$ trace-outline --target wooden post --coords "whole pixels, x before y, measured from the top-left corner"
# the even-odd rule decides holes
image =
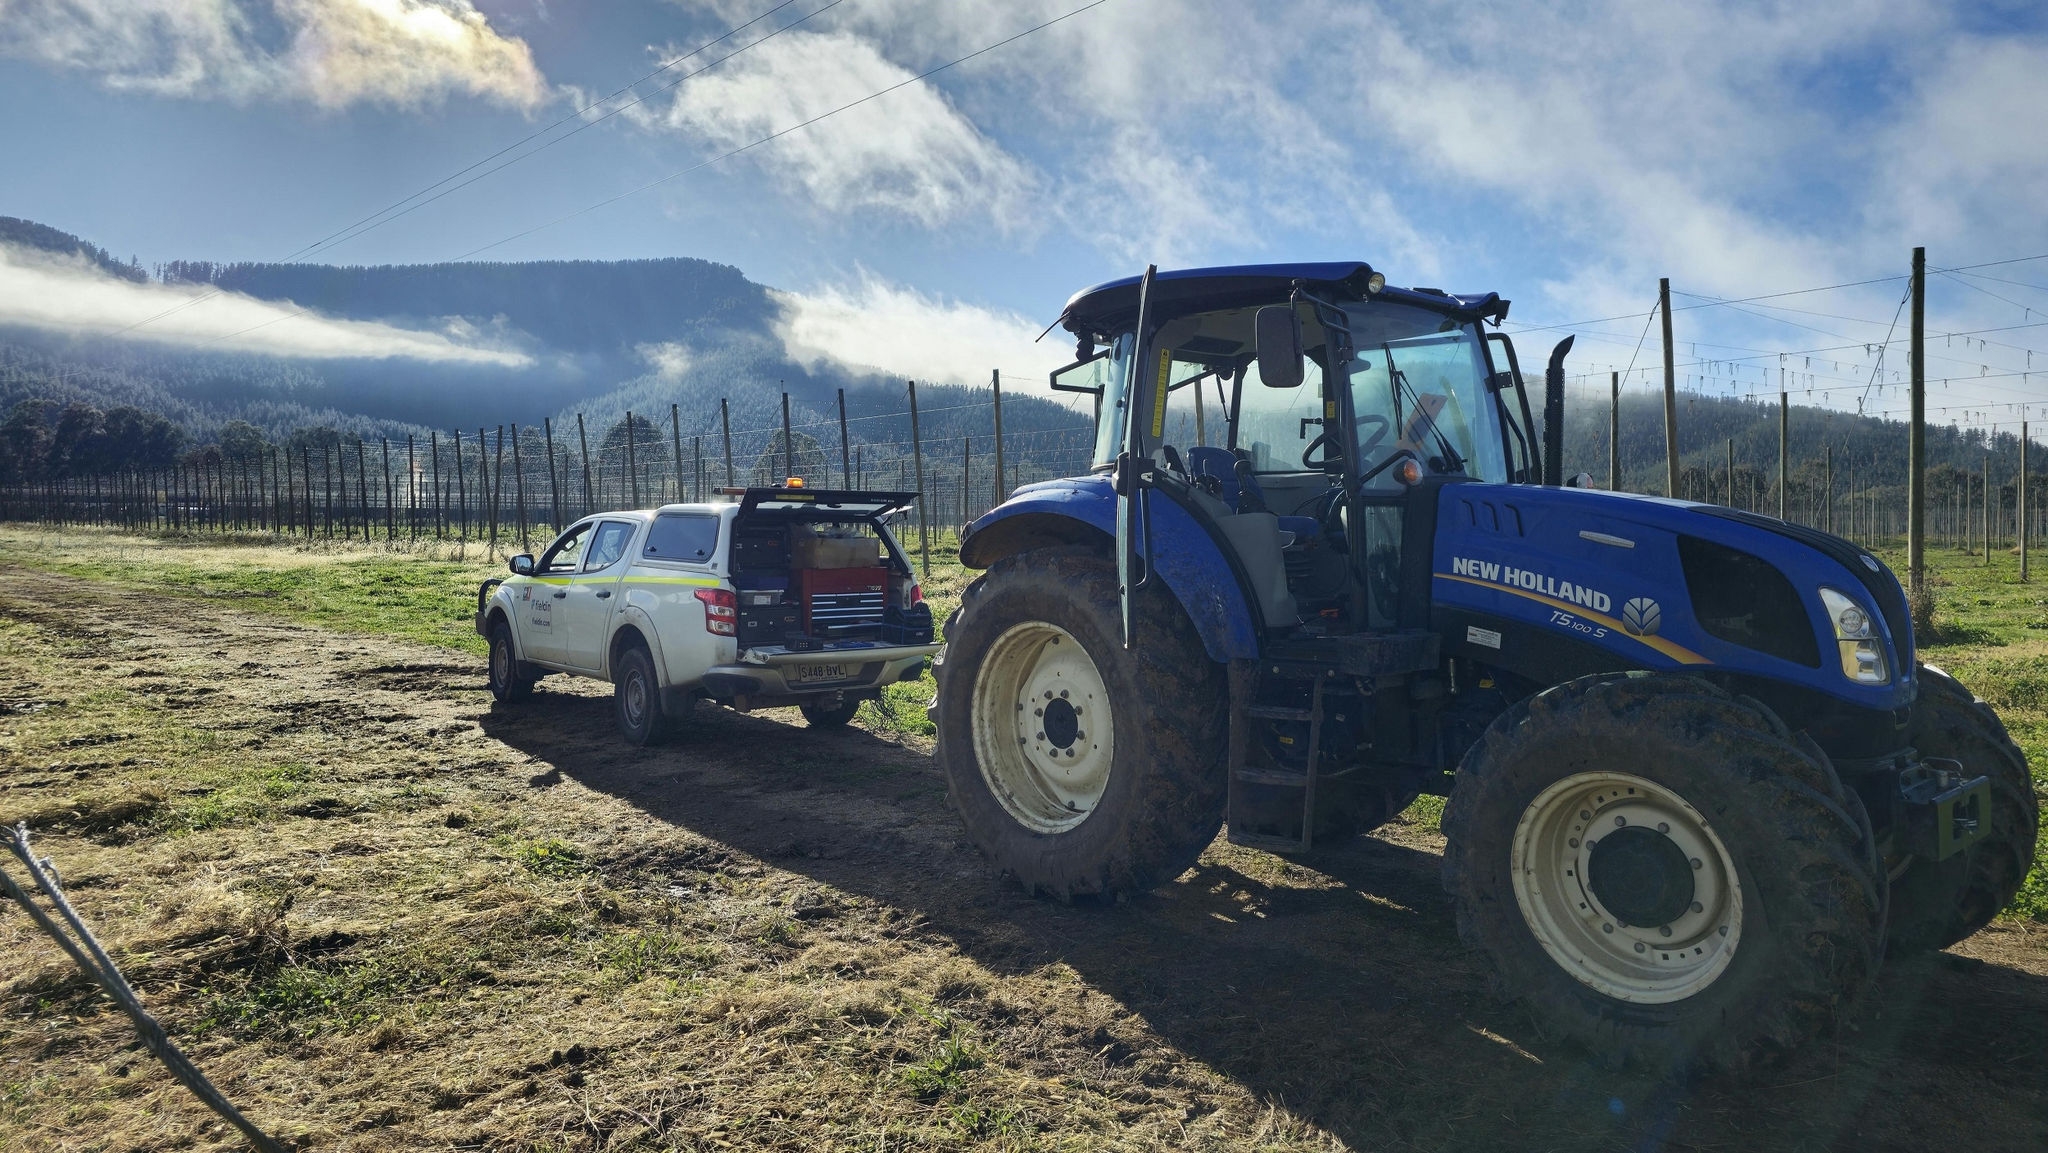
[[[781,478],[770,478],[778,483],[783,479],[794,476],[793,447],[788,393],[784,390],[781,394],[781,406],[783,435],[783,468]]]
[[[1989,566],[1992,548],[1991,541],[1991,488],[1992,484],[1990,442],[1990,436],[1987,434],[1983,471],[1981,512],[1982,516],[1981,535],[1984,545],[1984,565]]]
[[[1787,518],[1789,411],[1788,397],[1782,386],[1782,367],[1779,418],[1780,441],[1778,459],[1778,516],[1781,521]]]
[[[550,527],[553,533],[559,534],[563,526],[561,510],[561,489],[557,467],[556,452],[552,437],[551,418],[544,417],[544,442],[547,455],[550,486]]]
[[[515,502],[517,513],[517,519],[522,552],[529,552],[531,548],[523,489],[523,466],[518,429],[516,423],[511,426],[515,472]]]
[[[916,489],[918,493],[920,551],[923,578],[929,580],[929,533],[921,450],[921,438],[914,379],[908,382],[908,390]]]
[[[855,488],[852,471],[849,448],[850,443],[844,393],[844,389],[837,389],[837,400],[842,452],[842,480],[844,487],[851,489]]]
[[[727,399],[722,397],[720,403],[720,412],[723,441],[725,476],[725,486],[729,488],[735,486],[734,466],[728,403]]]
[[[961,493],[959,524],[963,525],[971,520],[972,516],[969,503],[972,490],[971,477],[971,435],[963,436],[963,479]]]
[[[371,541],[371,526],[367,494],[366,445],[359,435],[358,442],[358,481],[359,513],[364,533],[365,544]]]
[[[1610,385],[1610,431],[1608,482],[1608,491],[1619,491],[1620,480],[1618,442],[1619,428],[1618,402],[1619,384],[1619,371],[1611,372]]]
[[[1925,247],[1914,247],[1912,255],[1911,275],[1910,394],[1907,515],[1909,590],[1915,599],[1923,595],[1925,586],[1924,560],[1925,388],[1924,312],[1925,294]]]
[[[1660,278],[1659,306],[1662,322],[1664,385],[1664,420],[1667,449],[1667,496],[1677,498],[1679,489],[1679,452],[1675,410],[1675,368],[1669,278]]]
[[[2019,578],[2023,583],[2029,579],[2027,502],[2028,468],[2027,464],[2029,423],[2022,419],[2019,449],[2019,464],[2016,493],[2016,532],[2019,557]]]
[[[995,447],[995,467],[992,506],[1001,504],[1004,498],[1003,482],[1004,478],[1004,443],[1000,370],[992,370],[992,382]],[[1201,443],[1199,405],[1201,386],[1199,380],[1193,387],[1196,393],[1198,408],[1198,425],[1197,444]]]
[[[579,412],[577,416],[577,427],[582,465],[583,497],[582,515],[588,516],[593,510],[594,498],[592,486],[592,476],[583,415]]]
[[[489,462],[485,462],[484,484],[488,495],[488,549],[493,556],[498,546],[499,513],[502,500],[502,469],[504,453],[503,425],[498,427],[494,456],[495,467]],[[485,431],[480,427],[479,434],[480,444],[485,438]]]
[[[302,475],[305,498],[305,514],[306,537],[309,543],[314,535],[315,508],[314,495],[310,466],[310,444],[302,444]]]
[[[693,436],[693,481],[690,500],[697,502],[703,502],[704,471],[701,442],[701,436]]]
[[[637,509],[640,504],[635,431],[633,414],[629,409],[625,415],[626,445],[625,471],[626,475],[625,495],[630,508]]]
[[[1833,533],[1832,447],[1824,445],[1824,480],[1822,498],[1822,528],[1824,532]]]
[[[671,409],[672,437],[672,469],[675,482],[676,502],[681,503],[685,500],[684,491],[684,481],[680,448],[679,406],[672,402]]]
[[[433,496],[436,540],[444,540],[446,523],[444,492],[438,476],[439,455],[438,450],[438,430],[430,430],[430,453],[429,486]]]
[[[1734,508],[1736,504],[1734,484],[1734,456],[1732,442],[1732,438],[1727,438],[1726,443],[1726,479],[1727,507]]]
[[[390,471],[390,453],[389,438],[384,436],[381,440],[383,458],[384,510],[387,532],[387,543],[395,542],[395,519],[393,513],[393,489]]]

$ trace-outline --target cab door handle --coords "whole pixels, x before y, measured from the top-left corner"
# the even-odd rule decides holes
[[[609,590],[601,590],[595,594],[598,599],[607,599],[612,596],[612,592]]]
[[[553,592],[554,599],[562,599],[566,598],[567,594],[565,590]]]

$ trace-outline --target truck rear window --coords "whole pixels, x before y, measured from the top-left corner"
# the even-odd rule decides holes
[[[718,518],[714,516],[679,514],[665,514],[657,517],[650,529],[643,550],[643,557],[647,559],[676,561],[688,563],[708,563],[714,555],[718,534]]]

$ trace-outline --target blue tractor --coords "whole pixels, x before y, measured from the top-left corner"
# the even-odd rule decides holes
[[[982,850],[1029,888],[1063,899],[1139,892],[1180,875],[1225,824],[1235,844],[1306,853],[1383,824],[1423,794],[1446,795],[1444,879],[1464,939],[1493,960],[1503,989],[1563,1033],[1609,1053],[1669,1068],[1731,1068],[1791,1046],[1842,1017],[1888,954],[1943,948],[1983,927],[2014,894],[2033,858],[2039,810],[2024,758],[1989,707],[1942,671],[1917,663],[1906,597],[1887,566],[1849,541],[1766,516],[1704,504],[1594,490],[1561,477],[1564,342],[1551,356],[1544,395],[1531,405],[1498,298],[1392,287],[1363,262],[1156,271],[1087,289],[1070,299],[1058,322],[1077,339],[1076,362],[1052,375],[1053,388],[1094,398],[1097,431],[1090,475],[1024,486],[964,533],[961,560],[983,573],[967,587],[936,666],[939,754],[955,806]]]

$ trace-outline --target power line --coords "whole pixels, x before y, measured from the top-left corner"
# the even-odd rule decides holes
[[[587,105],[469,165],[336,232],[284,256],[277,263],[287,263],[351,240],[552,146],[645,100],[640,97],[547,143],[471,179],[396,213],[392,211],[518,148],[626,92],[789,6],[794,0],[783,0],[767,11],[659,67],[600,100]],[[112,332],[109,336],[120,336],[228,293],[226,289],[212,289]],[[664,92],[843,2],[834,0],[823,7],[660,89]]]
[[[632,100],[580,124],[574,129],[457,184],[374,223],[355,231],[343,230],[345,234],[300,252],[305,255],[338,246],[534,156],[614,117],[662,92],[666,92],[782,34],[841,4],[845,0],[830,0],[820,7],[700,68],[679,77],[645,97],[637,96]]]
[[[754,149],[983,55],[1104,4],[1110,0],[1092,0],[1092,2],[1045,21],[1021,32],[793,125],[655,180],[462,254],[452,259],[459,261],[547,229]]]

